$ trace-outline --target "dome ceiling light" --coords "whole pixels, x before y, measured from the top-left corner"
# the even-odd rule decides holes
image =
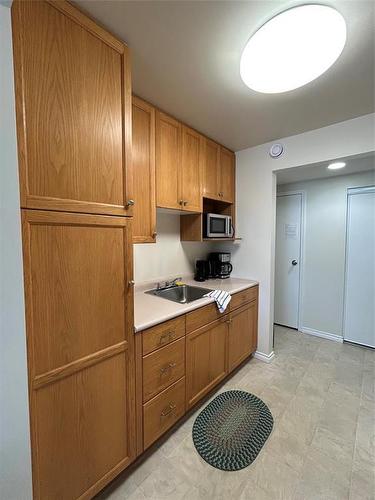
[[[346,39],[346,24],[342,15],[334,8],[323,5],[308,4],[295,7],[287,10],[277,15],[267,22],[249,39],[242,53],[240,64],[240,74],[243,81],[250,89],[263,93],[281,93],[301,87],[322,75],[339,57],[345,45]]]

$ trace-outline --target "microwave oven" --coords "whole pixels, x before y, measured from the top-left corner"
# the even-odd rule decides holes
[[[209,238],[229,238],[233,236],[233,232],[232,217],[226,215],[207,213],[205,216],[204,237]]]

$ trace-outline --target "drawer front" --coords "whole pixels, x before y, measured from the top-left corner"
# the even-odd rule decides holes
[[[165,432],[180,418],[185,414],[185,377],[184,377],[165,390],[143,406],[144,436],[144,450],[148,447],[159,437]]]
[[[218,319],[223,317],[227,313],[228,313],[230,309],[228,306],[225,313],[220,313],[215,303],[213,303],[195,310],[191,312],[186,314],[186,333],[189,333]]]
[[[233,310],[245,304],[254,300],[258,297],[258,286],[256,286],[244,290],[233,295],[232,296],[231,303],[230,301],[231,310]]]
[[[148,355],[143,358],[143,402],[147,401],[185,375],[185,338],[182,338]]]
[[[146,330],[142,333],[143,351],[143,355],[146,355],[184,336],[185,334],[185,316],[183,315],[179,317],[162,323]]]

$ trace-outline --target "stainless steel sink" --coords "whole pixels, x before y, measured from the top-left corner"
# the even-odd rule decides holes
[[[204,288],[187,285],[181,285],[179,286],[174,286],[162,289],[155,289],[147,291],[145,293],[157,296],[172,301],[183,304],[191,302],[197,300],[201,298],[212,290]]]

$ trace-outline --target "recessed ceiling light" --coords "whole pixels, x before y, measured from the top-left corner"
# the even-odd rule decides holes
[[[331,170],[335,170],[343,168],[347,165],[346,164],[345,162],[337,162],[329,164],[327,168]]]
[[[279,93],[289,91],[302,86],[322,75],[339,57],[344,47],[346,40],[346,24],[342,15],[334,8],[322,5],[309,4],[292,8],[277,15],[262,26],[249,40],[242,53],[240,64],[240,75],[245,84],[253,90],[264,93]]]

